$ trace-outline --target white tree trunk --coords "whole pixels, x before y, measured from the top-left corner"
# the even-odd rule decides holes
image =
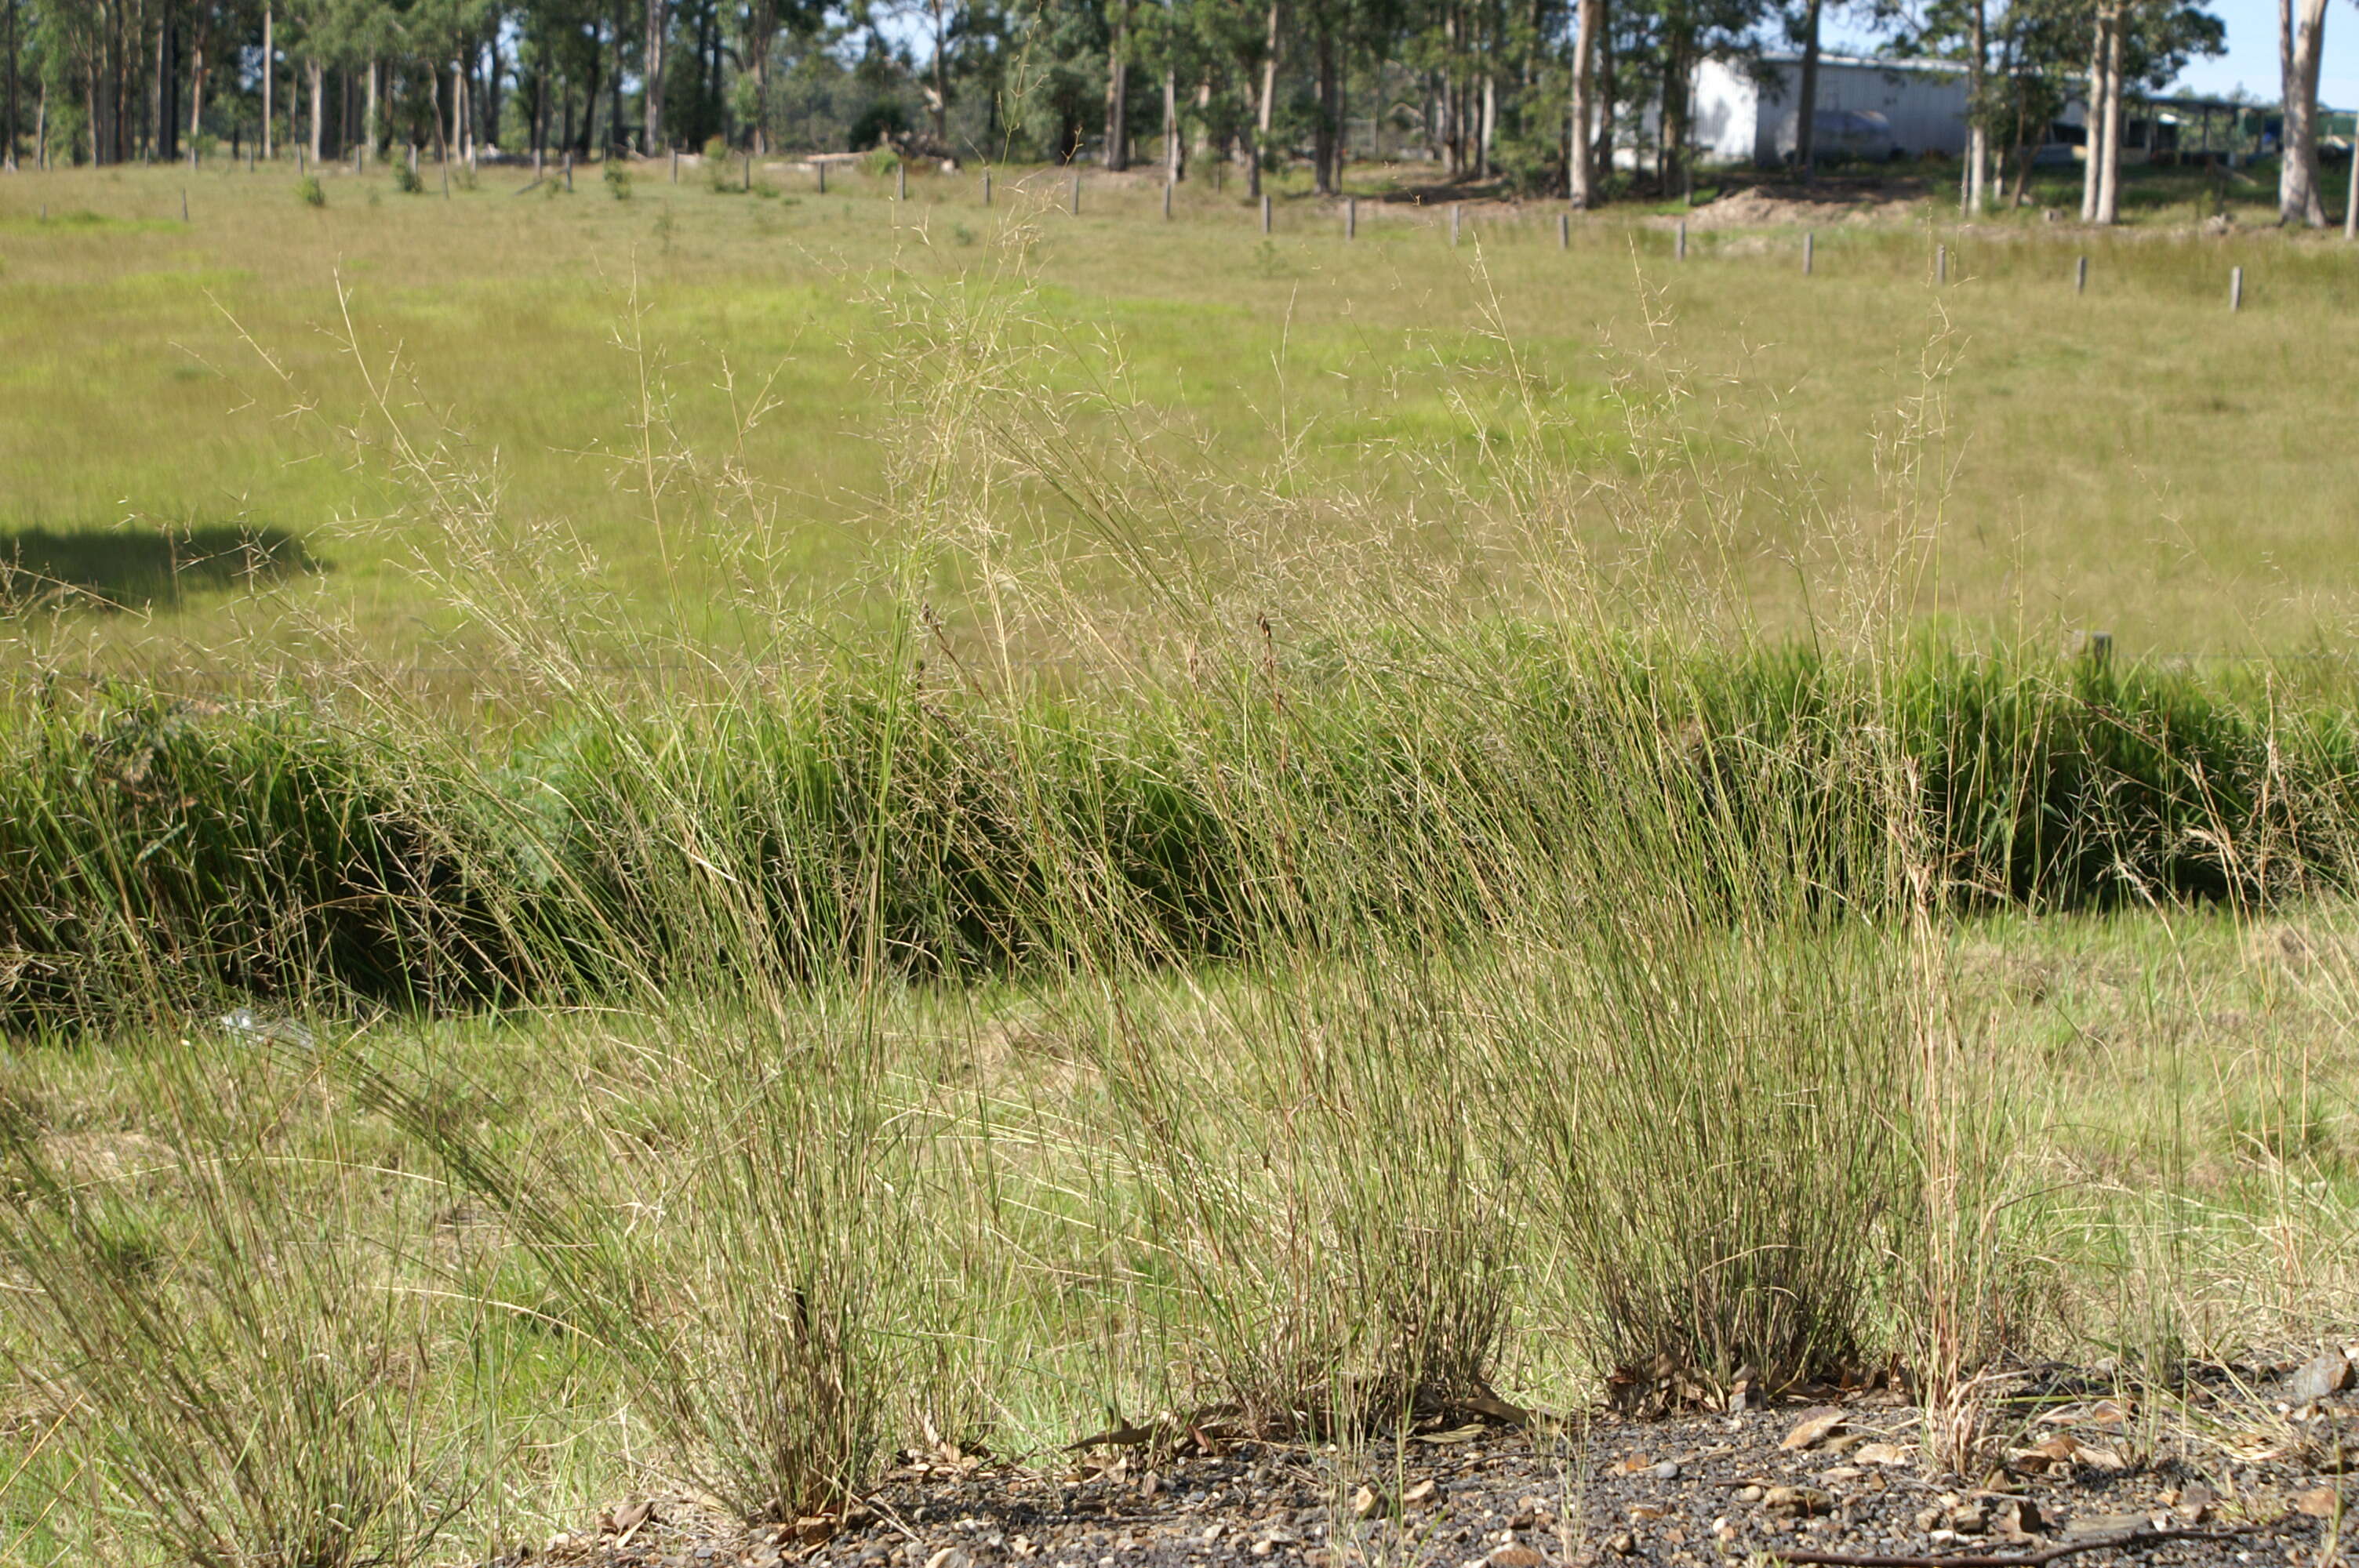
[[[2281,222],[2321,226],[2326,222],[2321,193],[2317,146],[2317,95],[2321,70],[2325,0],[2280,0],[2280,50],[2283,71],[2283,130],[2280,168],[2279,207]]]
[[[1580,0],[1572,72],[1567,196],[1573,209],[1586,211],[1596,204],[1596,168],[1593,144],[1596,36],[1604,14],[1604,0]]]
[[[309,149],[311,162],[316,165],[321,161],[324,141],[324,116],[325,111],[324,68],[316,57],[306,62],[310,107],[309,135]]]
[[[272,125],[275,74],[273,24],[273,8],[266,4],[263,16],[264,25],[262,60],[262,103],[261,150],[266,162],[275,155]]]
[[[1984,0],[1973,0],[1970,14],[1970,55],[1968,73],[1969,126],[1965,190],[1965,211],[1967,217],[1979,217],[1985,208],[1988,152],[1985,124],[1986,31]]]
[[[2110,18],[2105,42],[2104,77],[2104,87],[2101,152],[2094,221],[2099,225],[2114,225],[2118,216],[2120,156],[2124,112],[2123,56],[2126,19],[2122,0],[2114,0],[2107,8]]]
[[[2094,14],[2090,60],[2086,80],[2083,128],[2083,188],[2080,218],[2085,223],[2095,222],[2101,157],[2102,124],[2104,97],[2104,78],[2109,22],[2107,9],[2101,5]]]
[[[1249,195],[1259,196],[1262,186],[1261,165],[1268,145],[1273,120],[1275,93],[1280,59],[1282,13],[1281,0],[1271,0],[1266,16],[1265,49],[1256,109],[1256,130],[1249,179]]]

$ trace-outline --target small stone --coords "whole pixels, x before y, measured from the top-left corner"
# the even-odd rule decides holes
[[[1540,1568],[1545,1560],[1540,1552],[1526,1544],[1511,1543],[1495,1548],[1483,1561],[1492,1568]]]
[[[1414,1508],[1429,1502],[1434,1498],[1438,1491],[1437,1483],[1430,1477],[1414,1484],[1404,1492],[1402,1501],[1405,1508]]]
[[[972,1560],[967,1552],[962,1549],[954,1547],[945,1547],[935,1552],[927,1561],[924,1568],[971,1568]]]
[[[1206,1545],[1217,1543],[1225,1528],[1223,1523],[1216,1521],[1206,1528],[1202,1534],[1201,1539]]]
[[[1832,1512],[1834,1499],[1825,1491],[1807,1487],[1779,1486],[1769,1487],[1761,1498],[1763,1507],[1769,1511],[1800,1517],[1813,1517]]]
[[[1257,1558],[1265,1558],[1272,1554],[1276,1543],[1269,1539],[1264,1538],[1254,1542],[1249,1551],[1251,1555]]]
[[[1843,1465],[1832,1467],[1821,1474],[1820,1478],[1822,1483],[1837,1484],[1857,1480],[1866,1473],[1857,1465]]]
[[[1636,1551],[1636,1538],[1631,1531],[1619,1531],[1605,1541],[1606,1549],[1616,1556],[1628,1557]]]
[[[1677,1461],[1664,1461],[1652,1465],[1647,1473],[1654,1479],[1669,1481],[1678,1479],[1681,1473],[1681,1467]]]
[[[1656,1522],[1667,1517],[1667,1510],[1659,1506],[1639,1505],[1628,1509],[1628,1517],[1633,1523]]]
[[[1949,1528],[1962,1534],[1983,1534],[1989,1529],[1990,1521],[1989,1512],[1984,1505],[1976,1503],[1951,1509],[1947,1521]]]
[[[1861,1465],[1898,1465],[1909,1464],[1915,1455],[1909,1447],[1901,1444],[1881,1442],[1873,1442],[1863,1444],[1852,1456]]]
[[[1764,1495],[1764,1489],[1758,1486],[1746,1486],[1737,1490],[1734,1497],[1737,1502],[1749,1504],[1759,1502]]]
[[[1936,1507],[1920,1510],[1914,1518],[1915,1529],[1921,1533],[1930,1533],[1942,1527],[1947,1509]]]
[[[2298,1405],[2320,1400],[2353,1388],[2355,1375],[2353,1362],[2339,1351],[2328,1350],[2308,1361],[2294,1372],[2288,1385],[2288,1397]]]

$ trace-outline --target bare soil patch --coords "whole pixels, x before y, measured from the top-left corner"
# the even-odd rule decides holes
[[[1966,1476],[1936,1469],[1922,1446],[1923,1415],[1886,1393],[1649,1420],[1603,1412],[1510,1424],[1440,1425],[1368,1447],[1211,1441],[1176,1452],[1096,1449],[1011,1465],[945,1450],[908,1459],[851,1519],[748,1532],[676,1498],[619,1506],[593,1528],[502,1559],[589,1568],[774,1568],[788,1563],[827,1568],[1604,1568],[1900,1558],[1934,1566],[2067,1561],[2097,1568],[2349,1568],[2359,1487],[2359,1390],[2297,1400],[2318,1362],[2205,1368],[2170,1394],[2140,1400],[2053,1368],[2017,1377],[1995,1402]]]

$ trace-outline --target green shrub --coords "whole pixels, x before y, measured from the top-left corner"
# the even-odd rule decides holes
[[[299,201],[308,207],[323,208],[328,204],[325,189],[317,176],[307,174],[298,180],[296,193]]]

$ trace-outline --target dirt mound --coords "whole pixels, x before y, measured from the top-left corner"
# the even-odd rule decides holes
[[[1904,219],[1924,193],[1915,182],[1830,183],[1807,187],[1756,186],[1735,190],[1691,210],[1685,217],[1690,230],[1702,230],[1866,223]]]

